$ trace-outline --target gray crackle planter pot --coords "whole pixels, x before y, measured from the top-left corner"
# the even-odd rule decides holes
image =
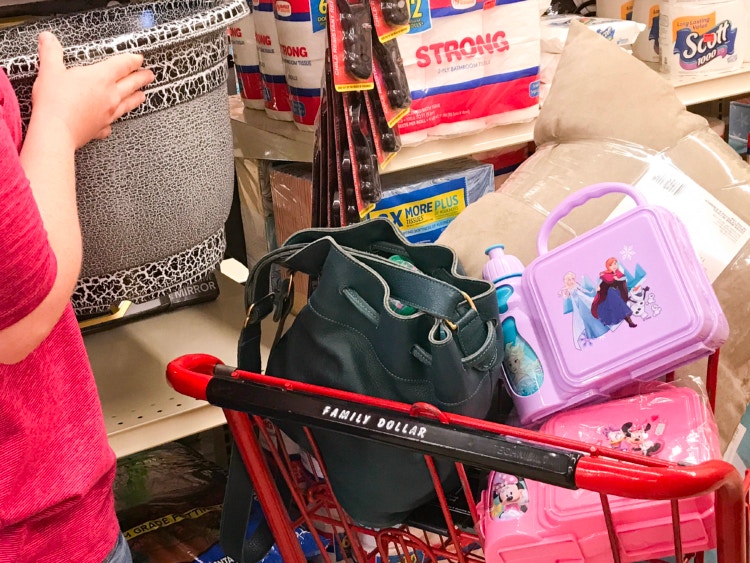
[[[131,3],[34,21],[0,31],[0,65],[5,69],[18,96],[25,123],[31,112],[31,91],[38,67],[37,36],[42,30],[54,31],[64,46],[68,66],[91,64],[117,52],[142,52],[146,66],[154,71],[156,78],[146,91],[146,102],[113,124],[110,138],[91,142],[76,154],[77,193],[84,248],[83,268],[72,302],[79,317],[102,313],[126,299],[139,304],[199,280],[222,260],[225,246],[223,227],[231,205],[233,185],[233,150],[226,85],[227,27],[247,13],[246,0],[150,0]]]

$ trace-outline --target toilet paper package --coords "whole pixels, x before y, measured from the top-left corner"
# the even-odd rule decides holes
[[[551,84],[555,73],[560,62],[561,54],[555,53],[541,52],[540,76],[541,84]]]
[[[492,0],[486,2],[439,0],[430,0],[429,5],[423,1],[417,12],[413,3],[410,24],[410,32],[397,38],[412,96],[411,110],[399,123],[398,127],[405,145],[435,137],[441,137],[473,133],[492,125],[532,120],[538,114],[538,99],[540,52],[539,4],[531,0]]]
[[[251,12],[228,29],[237,76],[241,85],[240,94],[246,108],[263,110],[265,106],[259,62],[258,52],[256,43],[254,17],[252,11],[252,3],[248,2]]]
[[[269,117],[279,120],[292,121],[293,119],[285,73],[274,15],[273,0],[253,0],[253,12],[255,27],[255,32],[266,112]]]
[[[632,46],[633,55],[640,60],[647,62],[660,62],[659,33],[660,4],[659,0],[634,0],[633,11],[633,20],[645,25],[645,29],[640,33]]]
[[[631,20],[632,18],[634,7],[634,0],[596,0],[596,16],[600,18],[605,18],[621,20]]]
[[[733,70],[741,66],[744,58],[748,31],[744,0],[728,0],[693,2],[680,2],[672,0],[662,0],[660,8],[659,25],[659,39],[661,66],[663,72],[673,75],[704,75]]]
[[[617,19],[571,15],[547,15],[541,18],[541,48],[543,52],[561,54],[564,48],[571,22],[577,21],[585,25],[606,39],[621,47],[631,46],[644,28],[644,24],[633,21],[629,21],[622,19]]]
[[[325,14],[320,14],[320,3],[304,0],[276,0],[274,4],[274,13],[279,42],[294,123],[300,130],[313,131],[315,118],[321,103],[321,79],[324,65],[326,34]]]
[[[539,96],[540,100],[540,107],[543,107],[545,101],[549,93],[551,88],[551,84],[545,83],[541,83],[540,88]]]

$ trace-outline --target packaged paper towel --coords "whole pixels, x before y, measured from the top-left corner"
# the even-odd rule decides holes
[[[746,47],[748,28],[744,0],[730,0],[685,2],[672,0],[662,0],[660,8],[659,24],[660,28],[659,39],[662,71],[674,75],[701,75],[734,70],[742,65]]]
[[[300,130],[313,131],[315,118],[321,102],[321,80],[324,64],[326,40],[326,15],[320,12],[321,3],[305,0],[275,0],[274,7],[276,25],[294,122]]]
[[[384,216],[394,222],[410,242],[433,242],[453,219],[470,204],[476,201],[484,195],[494,190],[494,170],[492,164],[481,163],[469,158],[454,160],[428,166],[382,175],[383,197],[369,214],[368,218]]]
[[[598,18],[574,15],[551,15],[541,17],[541,47],[543,52],[552,53],[562,53],[572,21],[576,21],[585,25],[603,37],[622,47],[632,45],[645,26],[637,22],[618,19]]]
[[[555,73],[559,64],[561,55],[558,53],[550,53],[542,51],[541,55],[540,78],[542,84],[551,84]]]
[[[645,29],[640,34],[632,46],[634,56],[639,59],[646,62],[659,62],[660,58],[659,38],[660,0],[634,0],[633,9],[633,20],[645,25]]]
[[[604,18],[624,20],[631,20],[632,18],[634,7],[634,0],[596,0],[596,16],[600,18]]]
[[[540,76],[540,90],[539,97],[540,107],[543,107],[547,94],[548,94],[561,57],[560,53],[550,53],[542,51],[541,55]]]
[[[273,9],[273,0],[253,0],[254,21],[265,104],[265,109],[268,116],[274,119],[289,121],[293,120],[284,68]]]
[[[255,33],[254,17],[252,11],[252,2],[247,1],[251,12],[228,29],[237,76],[241,86],[241,97],[245,106],[252,109],[263,110],[265,106]]]
[[[539,66],[539,3],[531,0],[508,2],[503,0],[452,2],[448,0],[432,0],[411,5],[410,32],[397,38],[412,96],[411,110],[398,125],[404,145],[430,138],[472,133],[496,124],[532,120],[538,112]]]

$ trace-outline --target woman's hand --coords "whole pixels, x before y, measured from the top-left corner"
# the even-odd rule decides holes
[[[39,35],[39,53],[40,69],[32,92],[32,119],[44,123],[49,120],[59,120],[69,134],[69,140],[77,150],[93,139],[103,139],[111,133],[111,123],[143,102],[146,95],[140,90],[153,81],[154,75],[150,70],[142,68],[143,55],[128,53],[117,55],[95,64],[81,67],[66,68],[63,59],[63,48],[59,41],[52,33],[44,32]]]

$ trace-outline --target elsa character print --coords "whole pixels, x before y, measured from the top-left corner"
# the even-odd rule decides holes
[[[564,285],[559,294],[564,298],[564,314],[572,314],[573,344],[579,351],[583,343],[588,342],[601,336],[608,332],[609,328],[591,314],[591,310],[594,297],[596,293],[594,289],[587,289],[577,282],[575,273],[569,272],[564,275],[563,280]]]
[[[592,302],[591,311],[592,315],[604,324],[613,329],[624,320],[632,329],[637,326],[631,319],[632,312],[628,304],[628,291],[627,282],[616,258],[610,256],[605,263],[605,270],[600,273],[600,281],[599,288]]]

